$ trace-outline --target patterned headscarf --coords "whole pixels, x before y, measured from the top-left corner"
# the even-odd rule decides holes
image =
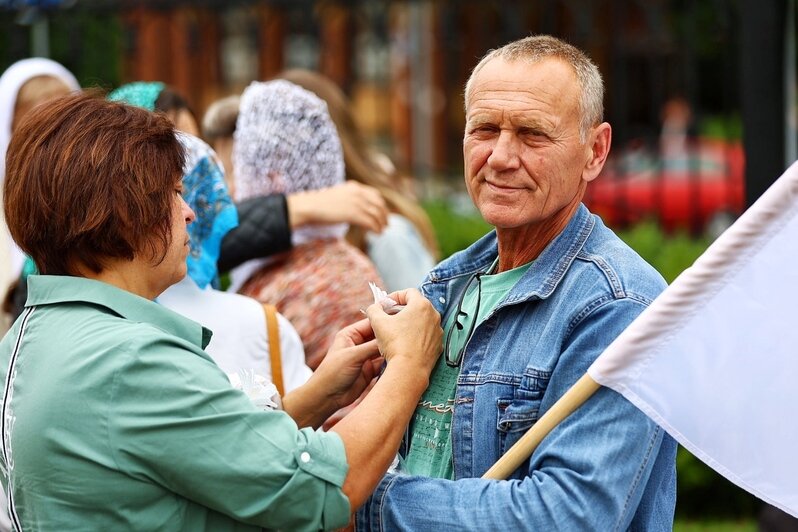
[[[155,104],[160,94],[166,86],[161,82],[150,82],[138,81],[122,85],[108,94],[107,98],[112,101],[120,101],[152,111],[155,111]]]
[[[188,257],[188,274],[200,288],[204,288],[216,278],[221,241],[227,233],[238,225],[238,217],[236,209],[227,191],[222,166],[213,150],[203,141],[189,134],[177,132],[178,137],[186,152],[183,181],[183,196],[196,215],[196,220],[187,227],[190,238],[190,253]]]
[[[190,238],[190,251],[187,262],[188,274],[200,288],[205,288],[217,278],[217,264],[222,239],[229,231],[238,226],[238,214],[226,186],[223,167],[216,154],[206,143],[198,138],[183,132],[176,131],[177,137],[187,152],[183,172],[183,197],[196,215],[196,220],[187,227]],[[155,102],[165,86],[162,82],[134,82],[119,87],[108,95],[108,100],[119,101],[154,111]]]
[[[342,184],[346,178],[342,147],[334,124],[328,112],[326,103],[313,93],[285,80],[276,80],[267,82],[252,82],[241,96],[240,109],[234,134],[233,161],[237,200],[275,193],[291,194],[297,192],[324,188]],[[347,223],[300,227],[292,233],[294,245],[320,238],[342,238],[348,229]]]

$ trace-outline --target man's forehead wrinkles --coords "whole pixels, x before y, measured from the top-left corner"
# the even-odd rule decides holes
[[[547,112],[538,106],[520,107],[510,110],[505,108],[487,107],[480,107],[478,104],[471,107],[466,117],[467,122],[506,121],[513,123],[538,123],[547,121]]]
[[[524,104],[538,107],[551,105],[550,98],[548,94],[534,94],[528,91],[508,90],[489,90],[485,89],[474,93],[470,99],[470,103],[469,108],[475,108],[483,106],[487,108],[506,108],[509,102],[513,107],[518,106],[521,111]]]

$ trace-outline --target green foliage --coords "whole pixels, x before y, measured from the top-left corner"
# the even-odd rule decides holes
[[[50,19],[50,42],[53,59],[67,66],[73,73],[83,87],[100,86],[106,88],[118,85],[121,78],[122,38],[123,34],[121,22],[116,14],[110,12],[74,9],[53,12]]]
[[[727,480],[680,446],[677,456],[677,515],[681,517],[703,518],[712,517],[734,518],[741,519],[755,517],[762,504],[757,498]]]
[[[121,79],[122,40],[124,35],[121,21],[115,11],[84,9],[79,5],[70,9],[56,9],[48,11],[50,57],[63,65],[73,73],[83,87],[100,86],[106,88],[118,85]],[[30,26],[17,24],[15,12],[0,10],[0,73],[17,60],[32,56]]]
[[[698,123],[698,131],[699,137],[728,141],[741,141],[743,132],[742,129],[742,119],[738,112],[725,115],[711,115],[701,119]]]
[[[756,514],[761,504],[757,499],[728,481],[684,449],[680,447],[677,458],[678,495],[677,504],[677,516],[684,518],[699,518],[700,522],[683,521],[675,530],[690,531],[745,531],[754,529],[751,520]],[[669,283],[696,260],[710,243],[707,238],[696,239],[684,233],[665,234],[655,222],[644,222],[626,230],[618,231],[619,236],[659,271]],[[465,248],[491,229],[473,208],[469,209],[460,201],[455,208],[448,202],[441,200],[428,203],[424,205],[432,221],[444,257]],[[717,518],[717,523],[707,522],[705,518]],[[738,522],[727,519],[743,519]]]
[[[704,519],[692,520],[683,520],[677,519],[674,523],[673,532],[757,532],[757,525],[755,521],[751,519],[731,520],[708,520]]]
[[[707,239],[697,239],[685,233],[678,233],[666,235],[655,222],[647,221],[623,231],[618,231],[619,237],[624,241],[660,272],[668,283],[672,282],[679,274],[692,264],[699,255],[705,250],[709,243]]]
[[[466,248],[493,228],[483,220],[473,206],[468,207],[463,205],[458,208],[453,207],[447,202],[442,200],[428,201],[423,205],[430,219],[436,234],[440,248],[440,255],[442,259],[447,257],[458,251]]]

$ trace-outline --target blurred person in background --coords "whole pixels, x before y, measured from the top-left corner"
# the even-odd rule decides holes
[[[174,89],[161,82],[137,81],[120,86],[109,93],[108,98],[113,101],[123,101],[146,109],[150,111],[156,111],[165,113],[179,131],[185,132],[198,137],[200,132],[196,117],[185,98]]]
[[[0,186],[4,181],[6,152],[13,133],[23,116],[38,104],[80,89],[78,82],[71,72],[57,62],[44,58],[29,58],[18,61],[7,68],[0,78]],[[24,280],[28,272],[23,271],[25,256],[12,240],[5,226],[5,222],[0,219],[0,296],[5,297],[4,311],[13,318],[24,303]],[[5,332],[8,324],[4,318],[0,323],[0,332]]]
[[[685,97],[677,95],[667,99],[662,106],[660,114],[661,128],[659,139],[659,151],[662,172],[689,172],[693,170],[693,163],[696,157],[695,148],[695,135],[692,130],[693,120],[693,113],[690,105]]]
[[[245,263],[231,272],[231,289],[265,302],[274,303],[296,328],[304,344],[307,364],[314,369],[318,366],[332,341],[335,331],[358,318],[361,310],[373,300],[366,282],[382,283],[378,274],[368,257],[343,239],[349,226],[343,222],[301,226],[291,234],[294,247],[286,253]],[[341,144],[324,102],[312,93],[290,82],[278,80],[269,82],[253,82],[243,93],[234,137],[233,156],[236,196],[240,200],[276,193],[288,194],[316,190],[342,184],[344,180],[344,165]]]
[[[187,261],[187,274],[184,279],[168,288],[156,300],[168,308],[193,320],[212,330],[214,334],[205,350],[227,374],[244,374],[249,371],[276,383],[279,393],[290,392],[306,382],[312,373],[305,363],[304,349],[299,335],[287,319],[279,313],[274,314],[277,325],[273,341],[281,360],[279,364],[272,362],[266,308],[255,300],[238,294],[217,290],[212,286],[217,279],[217,261],[222,238],[238,224],[236,209],[226,189],[223,171],[212,149],[199,138],[179,132],[178,137],[186,152],[183,179],[183,197],[195,215],[195,221],[188,226],[190,249]],[[280,375],[273,375],[273,370],[280,371]]]
[[[292,246],[292,230],[307,224],[345,223],[376,235],[385,229],[388,219],[388,211],[382,194],[376,188],[348,181],[332,187],[285,194],[277,193],[245,199],[236,198],[241,226],[234,230],[223,240],[219,262],[219,271],[226,272],[248,260],[260,258],[289,250]],[[240,96],[234,95],[217,100],[208,107],[202,121],[203,136],[214,148],[223,162],[229,191],[235,197],[232,155],[235,129],[239,111]]]
[[[344,527],[393,459],[405,425],[426,383],[442,338],[438,315],[415,289],[393,295],[405,308],[391,317],[378,305],[368,306],[367,317],[339,332],[328,355],[306,385],[283,397],[283,411],[257,409],[246,395],[232,388],[224,373],[203,350],[212,332],[152,301],[186,275],[190,225],[196,217],[181,196],[185,154],[169,119],[131,106],[81,94],[57,99],[36,108],[23,119],[9,149],[4,207],[9,229],[21,248],[34,259],[41,275],[32,275],[26,310],[0,344],[0,376],[5,382],[2,398],[3,422],[0,479],[6,489],[15,529],[22,530],[308,530]],[[383,363],[387,361],[382,377],[362,403],[328,433],[315,430],[324,418],[359,395]]]
[[[235,127],[239,112],[240,100],[240,95],[230,95],[214,101],[207,108],[202,118],[201,128],[203,138],[208,142],[218,155],[224,167],[227,186],[231,196],[235,197],[232,157]]]
[[[437,261],[438,255],[437,241],[428,216],[418,203],[415,197],[407,193],[407,188],[387,157],[370,148],[357,124],[349,101],[341,89],[330,79],[316,72],[300,69],[292,69],[278,74],[277,78],[290,81],[314,93],[327,103],[328,110],[337,129],[343,149],[346,175],[347,179],[375,187],[384,197],[390,212],[387,227],[379,234],[366,231],[359,227],[350,228],[347,239],[367,254],[375,265],[389,291],[418,286]]]

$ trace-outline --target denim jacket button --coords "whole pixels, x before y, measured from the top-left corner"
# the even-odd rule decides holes
[[[439,301],[441,304],[445,304],[446,303],[446,299],[442,296],[440,298],[439,296]]]

